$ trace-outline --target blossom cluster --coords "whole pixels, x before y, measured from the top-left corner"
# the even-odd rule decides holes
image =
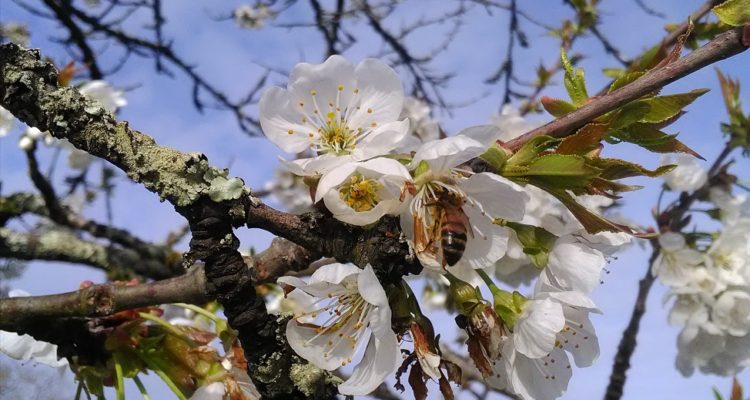
[[[403,235],[428,275],[446,277],[453,300],[465,323],[461,324],[468,334],[468,352],[489,385],[515,393],[525,399],[555,399],[564,393],[572,373],[568,353],[577,366],[590,366],[599,354],[597,338],[588,314],[599,311],[588,296],[598,286],[607,255],[629,242],[628,235],[611,233],[589,234],[564,206],[543,190],[520,185],[494,172],[475,172],[468,163],[480,157],[498,140],[506,141],[526,130],[529,124],[507,107],[493,124],[467,128],[446,138],[424,104],[405,97],[398,75],[381,61],[365,60],[356,67],[340,56],[332,56],[321,65],[299,64],[293,70],[286,88],[272,87],[260,99],[260,123],[267,138],[288,153],[297,154],[295,159],[283,160],[285,185],[270,186],[272,194],[294,208],[320,203],[340,222],[367,227],[387,216],[399,218]],[[338,389],[344,395],[368,395],[404,362],[400,355],[401,337],[411,336],[419,368],[427,379],[440,380],[449,375],[448,363],[441,358],[430,324],[402,288],[381,285],[371,265],[361,269],[353,264],[329,264],[317,270],[307,281],[294,277],[281,277],[278,283],[287,288],[287,299],[298,305],[287,327],[287,339],[298,355],[329,371],[354,363],[353,373]],[[519,237],[518,229],[537,229],[545,234],[550,248],[544,261],[529,258]],[[533,293],[528,297],[498,289],[489,275],[512,281],[511,276],[522,276],[516,283],[538,277]],[[602,196],[582,196],[578,201],[595,209],[612,203]],[[484,283],[493,291],[494,305],[483,299],[477,287]],[[408,328],[391,328],[391,320],[409,319]],[[309,191],[312,202],[306,204],[289,193],[304,196]]]
[[[708,202],[713,205],[713,214],[722,226],[715,232],[695,232],[689,233],[665,232],[658,239],[660,251],[652,266],[652,272],[664,284],[670,288],[664,302],[673,301],[668,323],[683,327],[677,339],[678,351],[676,366],[683,375],[690,376],[697,368],[702,372],[727,376],[735,374],[750,364],[750,212],[750,199],[744,194],[734,194],[724,185],[714,185],[708,188]],[[682,161],[671,175],[666,178],[668,187],[675,190],[694,191],[707,187],[706,171],[688,161]]]

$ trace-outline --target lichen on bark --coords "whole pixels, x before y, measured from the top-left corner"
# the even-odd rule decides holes
[[[229,178],[227,171],[210,166],[205,156],[198,153],[187,154],[156,144],[152,138],[129,127],[127,122],[119,122],[97,102],[86,97],[73,88],[58,86],[57,72],[52,64],[41,61],[39,52],[35,50],[26,50],[14,44],[3,44],[0,51],[0,104],[25,123],[51,133],[54,137],[69,140],[74,146],[91,154],[107,160],[126,172],[131,179],[142,184],[149,190],[158,194],[162,200],[168,200],[178,207],[184,207],[190,205],[203,195],[208,195],[213,201],[220,201],[236,199],[249,192],[240,178]]]

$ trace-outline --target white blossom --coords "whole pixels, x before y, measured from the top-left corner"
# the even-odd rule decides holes
[[[750,261],[750,218],[742,218],[731,222],[722,229],[718,237],[707,251],[706,264],[709,272],[717,274],[720,280],[729,285],[746,285],[750,284],[750,267],[747,266]]]
[[[408,133],[409,120],[397,120],[401,111],[404,95],[400,80],[392,69],[380,61],[372,59],[363,60],[356,68],[341,56],[333,55],[322,64],[316,65],[302,63],[295,66],[286,89],[272,87],[265,92],[260,101],[260,123],[267,138],[286,152],[295,153],[312,150],[316,156],[283,162],[290,171],[298,175],[321,175],[340,165],[354,161],[362,161],[386,154],[395,149]]]
[[[313,204],[310,193],[309,187],[303,182],[303,178],[290,172],[284,168],[277,168],[274,173],[274,178],[265,184],[264,190],[268,191],[273,198],[284,206],[289,213],[299,214],[311,210]]]
[[[266,5],[262,4],[255,6],[245,4],[238,7],[234,10],[234,19],[238,26],[245,29],[258,29],[264,26],[266,20],[272,17],[272,13]]]
[[[482,127],[466,129],[455,136],[425,143],[415,154],[410,167],[414,170],[425,163],[430,169],[415,177],[413,184],[413,196],[407,211],[401,214],[401,227],[423,266],[440,272],[446,264],[441,243],[440,228],[448,206],[463,214],[466,233],[465,249],[458,263],[475,269],[491,266],[505,254],[509,235],[508,229],[493,223],[495,217],[511,221],[519,221],[523,218],[524,206],[529,197],[521,187],[502,177],[489,173],[472,174],[458,166],[482,154],[487,146],[462,134],[468,133],[482,136],[486,131]]]
[[[505,104],[500,113],[494,115],[490,118],[490,122],[499,128],[502,133],[496,138],[504,142],[507,142],[539,126],[540,124],[531,122],[522,117],[518,109],[510,104]]]
[[[728,290],[721,294],[713,305],[711,316],[712,321],[721,329],[734,336],[743,336],[750,333],[750,295],[748,292],[739,290]]]
[[[679,154],[675,155],[665,155],[662,159],[662,164],[677,164],[676,168],[662,176],[669,188],[674,191],[678,191],[691,192],[697,190],[705,184],[707,180],[707,172],[699,160],[691,155],[685,154]]]
[[[362,226],[371,224],[379,220],[384,214],[397,215],[402,207],[401,192],[405,182],[411,179],[409,172],[401,163],[393,159],[377,158],[363,162],[344,164],[323,175],[317,186],[315,202],[323,200],[327,208],[335,218],[350,224]]]
[[[403,107],[400,118],[408,118],[410,122],[409,127],[409,134],[402,142],[398,149],[399,151],[404,152],[416,151],[422,143],[439,139],[440,135],[440,128],[438,123],[432,119],[429,105],[422,100],[412,97],[406,97],[404,101]]]
[[[571,290],[589,294],[600,284],[600,275],[606,261],[602,253],[578,241],[572,236],[565,236],[556,240],[555,244],[549,255],[548,263],[540,280],[562,290]]]
[[[709,200],[719,209],[721,220],[725,222],[730,222],[740,218],[749,216],[750,212],[750,198],[745,194],[734,195],[723,188],[717,187],[711,187],[709,193]]]
[[[0,330],[0,352],[11,358],[21,361],[31,361],[57,368],[69,366],[66,358],[58,359],[57,352],[58,346],[48,342],[37,340],[28,334],[18,335],[17,333]],[[29,294],[21,290],[12,290],[8,293],[10,297],[22,297],[29,296]]]
[[[704,258],[702,254],[686,245],[684,236],[678,233],[670,232],[666,232],[659,236],[660,251],[652,266],[652,273],[656,276],[666,285],[675,287],[686,286],[692,282],[693,272],[697,266],[704,262]]]
[[[11,130],[14,124],[15,118],[11,112],[1,106],[0,107],[0,138],[6,136]]]
[[[105,81],[101,80],[93,80],[85,83],[79,87],[79,91],[87,97],[99,102],[108,112],[115,112],[119,108],[127,105],[127,100],[125,99],[123,91],[115,88]]]
[[[363,270],[351,264],[335,264],[325,265],[312,274],[308,283],[296,277],[280,277],[278,283],[293,286],[300,294],[311,296],[316,299],[304,312],[288,322],[286,333],[289,344],[297,354],[319,367],[328,370],[333,370],[351,363],[358,349],[365,348],[363,358],[354,368],[352,375],[338,387],[340,393],[346,395],[366,395],[379,386],[397,367],[401,360],[397,338],[391,327],[391,313],[386,294],[369,265]]]

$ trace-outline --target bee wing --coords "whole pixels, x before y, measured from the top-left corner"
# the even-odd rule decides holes
[[[464,212],[462,208],[459,209],[459,210],[462,217],[462,220],[466,228],[467,233],[470,238],[474,238],[473,229],[473,228],[466,213]]]
[[[414,239],[415,251],[419,253],[423,252],[430,247],[430,243],[431,241],[429,233],[423,222],[421,218],[415,215],[413,219],[414,221],[413,227],[414,233]]]

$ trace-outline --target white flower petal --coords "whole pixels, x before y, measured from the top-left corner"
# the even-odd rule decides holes
[[[475,140],[481,144],[486,148],[489,148],[500,137],[501,133],[498,127],[494,125],[481,125],[479,126],[475,126],[463,129],[457,135],[464,136]]]
[[[544,272],[551,283],[560,289],[567,290],[581,291],[588,294],[600,285],[600,275],[606,261],[602,253],[578,242],[572,236],[565,236],[557,240],[549,256],[549,262]]]
[[[405,120],[388,122],[381,125],[376,128],[359,142],[356,149],[352,152],[352,156],[358,160],[365,160],[374,157],[386,154],[397,148],[408,135],[409,123],[409,119],[403,119]]]
[[[507,179],[492,173],[479,173],[472,176],[466,180],[459,183],[459,187],[464,190],[469,197],[479,203],[485,212],[493,218],[501,218],[512,221],[521,221],[524,215],[525,205],[529,200],[529,196],[523,189],[523,188]]]
[[[515,325],[513,335],[514,344],[518,352],[532,358],[540,358],[550,353],[555,347],[556,336],[563,328],[565,324],[565,320],[562,306],[557,302],[547,299],[541,300],[531,300],[525,305],[526,309]]]
[[[354,129],[360,128],[367,129],[374,123],[379,125],[396,120],[399,116],[403,107],[404,97],[403,87],[399,78],[395,71],[383,62],[375,59],[366,59],[358,65],[355,72],[359,94],[357,95],[359,100],[358,107],[349,118],[350,127]],[[408,134],[408,119],[406,121]]]
[[[214,382],[207,385],[202,386],[197,389],[190,398],[190,400],[223,400],[226,388],[223,382]]]
[[[480,269],[487,268],[495,264],[498,260],[504,256],[506,251],[509,237],[509,229],[492,223],[488,216],[482,214],[478,208],[467,204],[462,208],[469,220],[470,228],[474,233],[467,232],[467,241],[465,250],[459,263],[467,265],[475,269]]]
[[[512,376],[512,389],[524,399],[533,400],[553,400],[559,398],[566,391],[568,383],[572,375],[572,371],[566,353],[559,348],[555,348],[549,355],[542,358],[534,359],[518,354],[515,360]]]
[[[417,151],[410,165],[411,169],[416,168],[421,161],[425,161],[430,165],[430,169],[435,173],[443,172],[466,162],[484,153],[485,147],[480,143],[473,139],[462,136],[454,136],[424,143]]]
[[[339,392],[344,395],[361,396],[367,395],[377,388],[387,377],[395,371],[401,360],[398,342],[395,334],[392,333],[382,338],[372,337],[368,344],[361,362],[355,367],[353,372],[349,379],[338,386]]]
[[[291,153],[299,153],[309,148],[310,142],[309,133],[313,133],[317,136],[317,131],[310,126],[302,124],[303,115],[296,111],[295,104],[291,98],[289,92],[279,87],[271,87],[264,92],[259,103],[259,119],[263,132],[268,139],[286,152]],[[292,134],[288,134],[291,129]]]
[[[295,175],[302,176],[309,176],[322,175],[330,171],[340,165],[350,163],[355,160],[351,155],[339,156],[334,156],[326,154],[318,157],[292,160],[280,160],[283,166]]]
[[[329,346],[329,342],[335,339],[339,339],[336,334],[326,335],[320,335],[316,328],[305,324],[301,324],[294,320],[290,320],[287,324],[286,333],[288,343],[297,354],[320,368],[328,370],[334,370],[346,364],[355,355],[357,346],[351,346],[351,341],[346,338],[342,338],[334,343],[333,347]],[[349,331],[355,321],[348,321],[343,327],[339,328],[342,331]],[[364,333],[360,341],[368,340],[370,333],[369,331]]]
[[[313,97],[318,106],[320,113],[324,114],[329,111],[329,103],[335,104],[338,95],[340,105],[345,106],[350,104],[354,95],[355,85],[355,72],[353,64],[340,55],[332,55],[323,64],[298,63],[294,68],[289,79],[288,90],[294,102],[294,106],[298,107],[298,102],[303,102],[305,108],[311,115],[314,106]],[[339,91],[338,86],[342,86],[343,90]],[[315,96],[311,95],[311,91],[315,91]]]
[[[57,354],[57,350],[58,346],[47,342],[37,340],[27,334],[21,335],[15,333],[0,330],[0,351],[10,357],[22,361],[33,361],[53,367],[63,367],[68,365],[67,359],[58,359]]]
[[[347,164],[340,165],[325,173],[320,180],[316,189],[315,203],[319,202],[325,195],[332,191],[338,186],[347,180],[357,169],[357,163],[345,163]]]

